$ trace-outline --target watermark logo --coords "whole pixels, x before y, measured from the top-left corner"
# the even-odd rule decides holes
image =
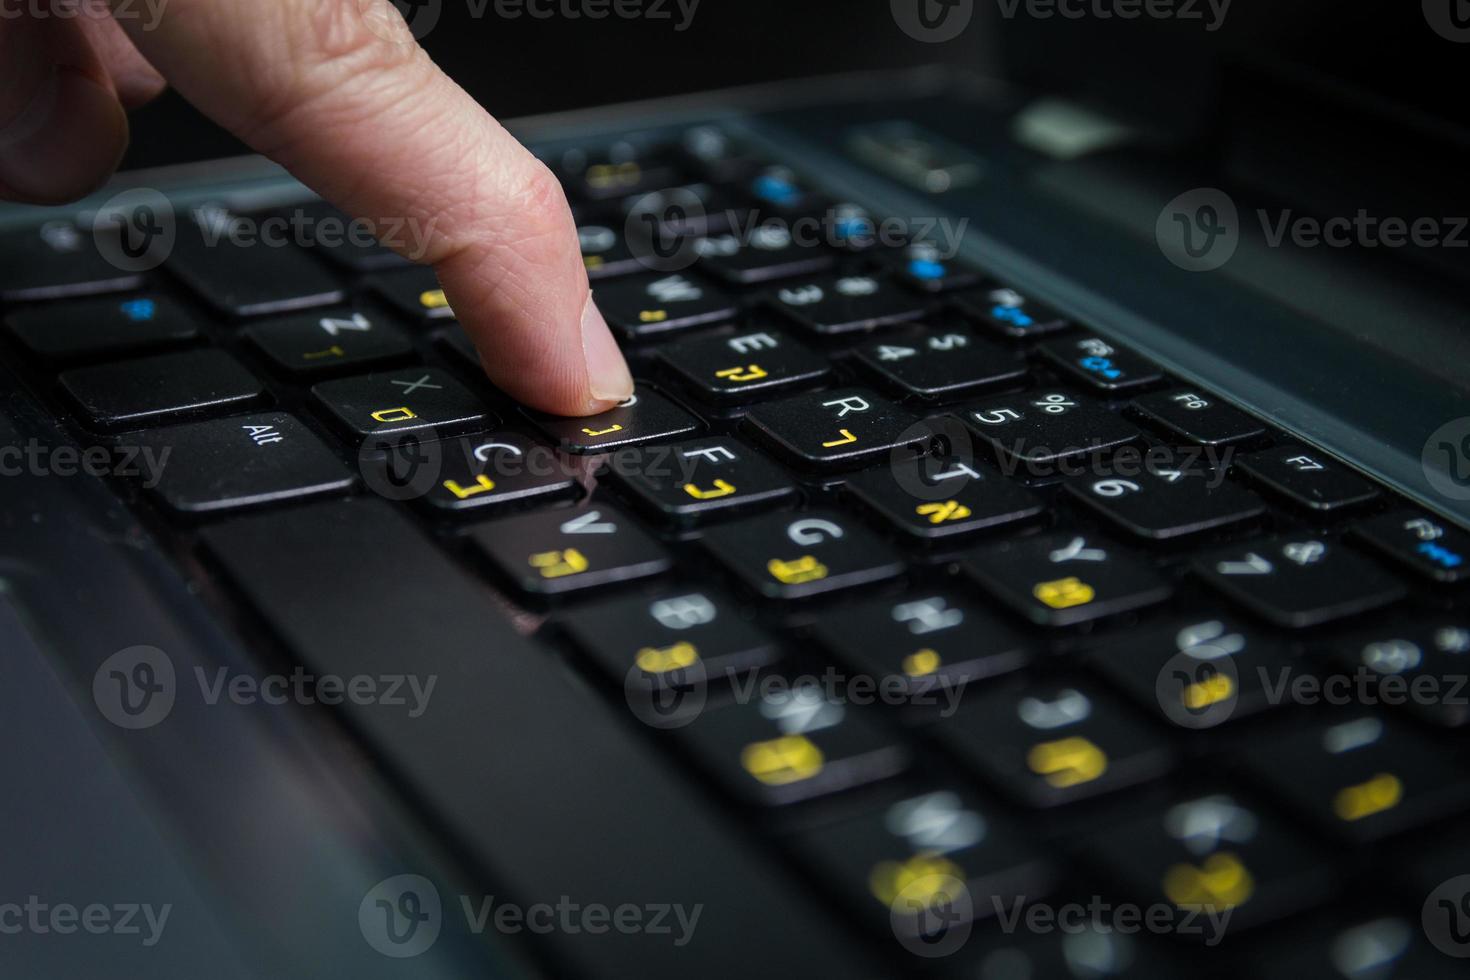
[[[942,856],[912,859],[908,865],[918,862],[925,865],[904,875],[908,880],[890,903],[890,924],[897,941],[909,952],[924,958],[941,958],[956,952],[968,942],[973,926],[974,913],[971,895],[964,881],[943,869],[956,867]]]
[[[708,701],[708,678],[704,663],[696,659],[693,646],[688,643],[677,643],[665,648],[644,648],[639,651],[634,664],[624,677],[624,697],[630,711],[644,724],[659,730],[673,730],[687,726],[701,716]],[[661,605],[678,600],[662,600]]]
[[[1422,0],[1423,13],[1428,24],[1436,33],[1447,40],[1457,43],[1470,43],[1470,0]]]
[[[147,272],[160,266],[173,249],[177,235],[175,212],[168,198],[155,189],[139,187],[127,190],[113,196],[100,207],[93,218],[92,229],[97,250],[104,259],[119,270],[130,273]]]
[[[1157,677],[1155,691],[1158,702],[1165,716],[1182,727],[1197,729],[1210,728],[1227,721],[1235,711],[1239,698],[1239,676],[1233,657],[1245,649],[1247,640],[1241,634],[1230,631],[1221,622],[1213,620],[1184,627],[1176,636],[1176,653],[1167,660]]]
[[[409,958],[419,956],[431,948],[438,939],[442,924],[442,906],[439,892],[432,882],[420,875],[403,874],[380,881],[364,896],[358,911],[359,928],[367,943],[379,953],[392,958]]]
[[[133,730],[149,728],[163,721],[173,709],[176,693],[176,678],[172,661],[164,651],[153,646],[139,645],[120,650],[103,661],[94,674],[92,689],[94,701],[105,719],[121,728]]]
[[[1427,481],[1434,490],[1443,496],[1456,501],[1470,500],[1470,417],[1462,417],[1446,423],[1434,431],[1424,445],[1421,457],[1421,464]]]
[[[1240,226],[1237,208],[1230,196],[1217,188],[1201,187],[1187,191],[1171,200],[1159,214],[1155,229],[1156,242],[1166,258],[1179,268],[1193,272],[1213,271],[1225,265],[1233,256],[1239,244]]]
[[[624,238],[632,255],[647,269],[662,272],[676,272],[688,268],[699,258],[699,234],[705,230],[708,220],[703,202],[699,195],[686,188],[675,188],[642,196],[630,207],[624,226]],[[593,253],[613,247],[616,243],[611,229],[598,226],[585,226],[578,231],[584,253]],[[602,236],[602,242],[588,241],[589,235]]]
[[[1470,958],[1470,875],[1461,875],[1441,883],[1427,898],[1422,909],[1422,924],[1429,941],[1442,953],[1453,958]]]
[[[924,43],[942,43],[955,39],[967,29],[974,15],[974,0],[890,0],[891,12],[896,24],[911,38]]]
[[[438,484],[444,463],[442,443],[410,432],[368,437],[361,445],[359,451],[359,471],[368,490],[390,501],[400,502],[421,499]]]

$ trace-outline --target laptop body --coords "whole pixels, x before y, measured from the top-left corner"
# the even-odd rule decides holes
[[[112,296],[181,302],[205,327],[125,356],[33,350],[13,326],[7,335],[10,445],[46,447],[53,471],[4,483],[14,521],[5,579],[12,645],[44,717],[18,727],[35,751],[21,754],[16,838],[52,842],[33,851],[38,904],[102,904],[116,927],[74,943],[41,911],[15,948],[33,973],[906,973],[921,959],[943,971],[1226,969],[1304,928],[1321,937],[1324,964],[1439,956],[1454,932],[1405,935],[1440,880],[1423,885],[1425,862],[1446,882],[1454,859],[1419,850],[1453,825],[1464,759],[1446,683],[1442,700],[1386,713],[1394,745],[1430,746],[1429,803],[1407,773],[1368,771],[1347,789],[1353,821],[1317,812],[1253,767],[1253,737],[1300,743],[1302,732],[1370,753],[1390,741],[1365,705],[1274,704],[1197,732],[1133,689],[1097,657],[1162,631],[1224,626],[1208,639],[1322,645],[1312,663],[1401,654],[1414,637],[1361,633],[1459,612],[1451,545],[1416,551],[1458,531],[1456,437],[1435,431],[1463,416],[1454,269],[1410,261],[1410,271],[1346,276],[1336,253],[1270,244],[1282,216],[1274,198],[1141,153],[1132,119],[1066,93],[1046,95],[938,70],[843,78],[527,120],[515,131],[556,167],[573,151],[628,144],[697,164],[711,132],[835,200],[957,247],[849,269],[842,241],[820,243],[842,270],[916,279],[901,297],[929,297],[933,266],[974,268],[979,316],[943,297],[916,319],[829,331],[780,291],[825,283],[826,269],[736,282],[737,313],[688,327],[627,336],[650,392],[692,421],[631,445],[715,438],[748,446],[797,488],[772,506],[669,521],[632,480],[602,479],[605,453],[561,451],[575,441],[478,388],[448,319],[413,315],[376,282],[413,270],[340,271],[329,259],[303,257],[338,278],[342,299],[290,310],[352,315],[357,300],[410,339],[411,352],[367,364],[438,370],[485,401],[496,423],[405,447],[349,438],[335,411],[313,389],[372,371],[297,378],[247,331],[283,313],[225,316],[167,260],[117,289],[7,302],[7,314]],[[868,466],[806,461],[750,415],[801,395],[870,391],[927,418],[1028,408],[1054,420],[1063,401],[1103,403],[1107,417],[1138,426],[1125,444],[1170,445],[1132,404],[1158,393],[1192,394],[1260,420],[1241,455],[1299,446],[1294,456],[1368,482],[1373,496],[1319,514],[1270,474],[1239,476],[1263,509],[1182,543],[1160,543],[1097,500],[1025,466],[1000,474],[1042,500],[1040,511],[951,541],[916,541],[855,485]],[[152,430],[236,418],[238,410],[164,412],[145,424],[100,424],[80,407],[72,372],[159,354],[224,350],[264,383],[250,414],[284,411],[335,452],[355,486],[180,515],[142,471],[58,481],[60,445],[136,448]],[[840,766],[835,746],[812,773],[803,755],[844,723],[802,730],[822,714],[803,693],[772,684],[741,702],[749,663],[762,678],[822,678],[829,663],[864,676],[830,632],[847,616],[950,595],[969,601],[994,629],[961,635],[960,651],[1014,631],[1016,645],[930,690],[963,694],[952,716],[914,718],[919,689],[875,706],[888,761],[809,795],[787,790]],[[533,495],[527,506],[435,511],[377,481],[378,451],[461,450],[468,435],[508,433],[571,456],[566,494]],[[1137,551],[1175,594],[1093,619],[1053,622],[971,558],[1058,533]],[[746,521],[783,515],[875,535],[899,573],[814,597],[765,594],[728,548],[701,543]],[[614,624],[628,606],[682,600],[661,610],[673,623],[701,617],[697,596],[769,636],[715,678],[678,674],[696,663],[617,677],[578,626],[586,609]],[[496,556],[530,517],[629,527],[663,545],[672,568],[590,588],[586,596],[526,590]],[[1110,912],[1173,900],[1126,880],[1105,845],[1147,825],[1153,843],[1122,851],[1135,869],[1182,846],[1170,864],[1177,898],[1194,888],[1195,921],[1239,908],[1246,924],[1203,954],[1179,918],[1128,947],[1090,918],[1080,941],[1042,922],[1017,926],[1016,909],[1086,907],[1106,890]],[[130,175],[68,215],[68,225],[92,230],[117,194],[160,191],[183,220],[221,205],[234,215],[276,214],[311,197],[268,165],[250,160]],[[831,366],[815,383],[797,382],[744,403],[692,384],[662,353],[674,344],[777,332],[813,349]],[[1233,584],[1220,565],[1275,570],[1341,548],[1377,585],[1373,604],[1305,624]],[[964,394],[925,399],[881,358],[913,337],[988,340],[1025,364],[1023,375],[953,379]],[[1238,850],[1167,836],[1178,806],[1220,835],[1262,825],[1309,854],[1276,904],[1240,895],[1240,871],[1269,878]],[[1232,762],[1226,794],[1178,758],[1113,787],[1079,738],[1112,761],[1126,758],[1067,717],[1095,711],[1142,733],[1144,752]],[[1005,776],[977,718],[1027,715],[1059,724],[1037,798]],[[261,685],[298,669],[374,680],[376,701],[270,704]],[[909,845],[869,864],[855,890],[821,848],[907,819]],[[777,716],[769,734],[709,764],[694,732],[731,710]],[[1407,560],[1358,526],[1410,511],[1442,532],[1413,544]],[[1208,245],[1200,189],[1222,193],[1245,216],[1229,256]],[[1014,832],[997,852],[1002,882],[988,895],[960,855]],[[1140,357],[1148,380],[1119,394],[1087,386],[1117,368],[1117,349]],[[1034,337],[990,294],[1003,287],[1053,312]],[[342,578],[292,581],[261,540]],[[631,641],[627,668],[689,656],[672,643]],[[1110,366],[1068,366],[1064,340],[1102,340]],[[63,805],[75,785],[46,787],[46,773],[81,771],[97,798]],[[674,673],[676,691],[706,696],[690,721],[652,676]],[[12,208],[6,227],[37,235],[57,215]],[[701,270],[729,256],[697,253],[691,270],[634,271],[713,284]],[[172,671],[173,704],[128,698]],[[1005,460],[972,417],[972,451],[997,468]],[[978,818],[996,834],[960,847],[950,838]],[[1375,310],[1412,310],[1391,332],[1369,329]],[[1322,824],[1381,819],[1362,839]],[[1331,884],[1369,883],[1375,895],[1358,904]],[[1191,677],[1205,699],[1223,689],[1217,672]],[[141,870],[120,864],[142,841],[155,857]],[[1046,593],[1057,603],[1079,598],[1076,584]]]

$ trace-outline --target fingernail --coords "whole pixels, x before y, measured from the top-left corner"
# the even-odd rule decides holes
[[[633,395],[634,383],[624,358],[599,310],[589,296],[582,314],[581,323],[583,352],[586,363],[590,392],[594,400],[604,403],[617,403]]]
[[[75,69],[53,66],[25,106],[0,132],[0,180],[15,191],[42,201],[70,200],[94,189],[114,168],[125,144],[126,118],[114,94]]]

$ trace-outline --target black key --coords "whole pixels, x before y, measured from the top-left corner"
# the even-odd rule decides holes
[[[579,149],[564,153],[555,168],[570,194],[594,201],[613,200],[628,195],[676,185],[683,177],[672,160],[658,153],[642,152],[629,144],[619,143],[607,148],[589,153]]]
[[[1260,422],[1212,395],[1202,395],[1187,389],[1173,389],[1140,396],[1131,402],[1129,408],[1132,412],[1164,430],[1174,438],[1186,443],[1207,446],[1219,446],[1249,441],[1263,436],[1266,430]]]
[[[506,578],[524,593],[547,595],[570,593],[661,574],[671,569],[672,561],[666,550],[625,515],[605,505],[584,509],[561,509],[498,520],[474,527],[469,538]]]
[[[701,269],[725,281],[737,285],[745,285],[821,272],[835,265],[836,253],[817,243],[802,243],[794,239],[790,229],[783,223],[771,222],[737,233],[726,233],[701,239],[697,244]]]
[[[700,337],[672,344],[659,350],[659,357],[689,387],[704,400],[733,403],[756,399],[773,393],[814,386],[826,380],[833,370],[827,360],[779,331],[761,330],[725,336]]]
[[[1054,873],[1052,867],[998,808],[981,805],[973,796],[950,789],[930,789],[836,824],[807,831],[789,844],[874,936],[894,936],[905,947],[934,956],[946,952],[946,930],[1035,900],[1047,892]],[[955,946],[964,942],[967,931],[952,932]]]
[[[63,390],[70,396],[90,424],[106,429],[147,425],[175,416],[218,414],[241,409],[265,398],[266,392],[259,380],[227,353],[217,350],[201,350],[160,355],[64,371],[58,378]]]
[[[1291,927],[1291,936],[1244,954],[1247,962],[1260,966],[1251,973],[1262,980],[1301,980],[1312,976],[1358,980],[1456,980],[1463,975],[1465,966],[1441,951],[1467,949],[1463,930],[1467,915],[1456,902],[1464,890],[1448,890],[1448,908],[1435,904],[1412,917],[1391,915],[1365,919],[1360,916],[1345,922],[1341,913],[1325,921]],[[1452,934],[1445,925],[1439,951],[1425,937],[1426,922],[1448,923],[1462,931]],[[1451,877],[1441,873],[1435,878],[1437,884]]]
[[[733,319],[739,310],[735,300],[722,290],[692,276],[680,273],[629,277],[597,285],[593,294],[599,310],[609,325],[630,339],[672,332]]]
[[[1225,473],[1201,469],[1167,469],[1150,465],[1136,471],[1130,466],[1127,477],[1104,475],[1107,468],[1100,467],[1098,473],[1075,477],[1066,482],[1067,492],[1128,534],[1153,541],[1171,541],[1253,521],[1265,514],[1265,505],[1256,495],[1226,481]]]
[[[875,681],[881,690],[896,686],[917,704],[936,705],[945,714],[952,714],[960,689],[969,682],[1009,672],[1023,666],[1030,659],[1023,638],[1006,623],[973,602],[949,593],[921,593],[897,599],[887,598],[845,606],[820,619],[814,627],[814,637],[853,672]]]
[[[698,420],[658,393],[640,386],[634,395],[614,409],[592,417],[568,418],[526,410],[527,415],[565,452],[580,454],[603,453],[620,447],[667,439],[697,431],[701,427]]]
[[[822,199],[818,194],[801,183],[791,170],[783,166],[767,166],[751,178],[745,189],[762,207],[788,213],[805,213],[819,206]]]
[[[904,771],[909,763],[908,749],[809,677],[778,684],[770,683],[783,678],[771,677],[746,689],[754,700],[743,700],[737,688],[737,704],[706,711],[678,735],[732,794],[750,803],[769,806],[785,805],[887,779]]]
[[[1329,653],[1346,673],[1343,679],[1349,691],[1363,689],[1378,703],[1402,708],[1437,726],[1460,727],[1470,724],[1470,616],[1449,614],[1431,614],[1396,618],[1358,628],[1314,645]]]
[[[1378,496],[1378,490],[1373,484],[1321,453],[1298,444],[1286,444],[1239,457],[1236,464],[1242,472],[1269,492],[1291,504],[1324,514],[1331,514],[1369,502]]]
[[[611,475],[645,508],[669,521],[692,521],[724,517],[772,507],[791,501],[797,493],[794,482],[777,466],[731,437],[717,437],[680,442],[633,454],[627,459],[616,453],[611,460]]]
[[[888,400],[862,388],[843,388],[800,395],[753,408],[746,417],[749,427],[784,457],[801,467],[826,470],[855,468],[888,459],[892,453],[911,444],[925,442],[927,435],[916,416]]]
[[[930,293],[948,292],[973,286],[979,283],[983,277],[977,270],[954,258],[947,256],[933,243],[922,242],[911,245],[892,256],[892,260],[902,281],[911,287]]]
[[[456,325],[452,325],[437,334],[435,341],[446,351],[478,376],[484,372],[478,351],[464,330]]]
[[[640,237],[646,243],[657,242],[663,256],[677,255],[687,242],[692,247],[694,238],[725,232],[749,224],[750,207],[746,201],[725,188],[700,183],[683,185],[629,197],[622,202],[622,216],[633,225],[627,231],[627,235]]]
[[[551,448],[511,433],[490,433],[422,445],[410,435],[401,443],[391,445],[382,461],[384,484],[372,488],[393,500],[404,496],[420,500],[435,510],[478,515],[491,511],[575,496],[579,487],[576,471]],[[416,462],[428,459],[427,473],[421,476]]]
[[[582,257],[589,279],[595,281],[641,271],[647,271],[648,267],[632,250],[625,239],[622,222],[613,225],[597,223],[586,223],[579,226],[577,230]]]
[[[634,892],[692,905],[718,893],[743,923],[767,919],[759,950],[747,950],[749,929],[705,916],[684,947],[675,948],[668,935],[562,935],[561,953],[573,973],[677,975],[689,958],[723,957],[738,969],[759,970],[773,949],[781,949],[782,963],[801,974],[859,976],[867,967],[847,938],[830,930],[816,903],[801,897],[763,848],[756,847],[667,757],[654,750],[624,712],[570,678],[561,659],[519,637],[494,596],[391,505],[370,498],[303,505],[244,516],[203,532],[209,555],[256,614],[311,676],[438,678],[425,710],[413,716],[401,697],[392,704],[348,698],[336,710],[427,811],[437,815],[445,839],[460,841],[477,866],[491,859],[533,900],[555,903],[564,894],[612,907]],[[507,806],[507,799],[535,800],[552,784],[564,807]],[[478,753],[475,779],[464,775],[467,745],[509,747]],[[649,821],[677,824],[678,833],[649,835]],[[587,840],[587,821],[593,814],[605,839]],[[641,802],[638,807],[610,806],[610,796]],[[620,841],[611,855],[606,840]]]
[[[312,395],[346,433],[356,437],[387,436],[409,432],[448,435],[494,425],[495,419],[481,399],[442,369],[415,366],[402,369],[322,382],[311,387]]]
[[[709,590],[613,600],[577,610],[562,625],[578,648],[612,681],[629,692],[652,691],[670,687],[695,687],[719,680],[729,680],[775,661],[780,651],[770,635],[741,616],[729,599]],[[680,716],[671,712],[668,727]]]
[[[35,229],[0,235],[0,299],[8,303],[133,290],[143,285],[144,277],[136,270],[120,268],[105,258],[93,233],[66,222],[54,221]]]
[[[902,394],[928,399],[946,399],[1021,381],[1027,375],[1027,365],[1021,357],[990,342],[975,337],[966,331],[933,331],[909,332],[866,344],[855,350],[857,361],[889,387]]]
[[[1277,732],[1244,746],[1238,757],[1251,775],[1290,805],[1297,814],[1331,834],[1355,842],[1368,842],[1429,823],[1470,806],[1470,779],[1446,749],[1414,731],[1364,713],[1287,732]]]
[[[925,314],[926,304],[911,293],[899,289],[889,280],[867,275],[829,276],[800,281],[772,290],[769,299],[776,311],[807,330],[820,335],[829,335],[868,330],[918,319]]]
[[[949,540],[1034,518],[1043,512],[1044,504],[1036,495],[982,464],[924,456],[857,475],[846,486],[856,499],[901,533],[926,541]]]
[[[1426,579],[1448,583],[1460,582],[1470,575],[1470,534],[1424,512],[1409,510],[1397,510],[1364,521],[1354,526],[1352,532],[1355,538]]]
[[[1071,327],[1070,321],[1055,311],[1008,288],[1000,287],[973,293],[962,293],[952,298],[955,309],[987,330],[1007,338],[1022,339],[1058,332]]]
[[[1168,741],[1137,721],[1116,702],[1078,685],[1064,684],[1004,684],[1000,689],[967,696],[957,713],[936,726],[940,737],[982,776],[1013,798],[1032,807],[1051,807],[1137,784],[1164,774],[1173,761]]]
[[[356,475],[313,433],[295,418],[281,411],[194,423],[157,430],[128,439],[164,461],[157,484],[149,489],[167,506],[177,512],[199,514],[254,506],[349,490],[356,482]]]
[[[321,314],[306,314],[252,325],[242,332],[278,367],[297,376],[320,376],[407,357],[413,353],[413,346],[398,329],[375,317],[371,318],[360,311],[352,310]]]
[[[824,510],[796,514],[784,513],[771,514],[708,531],[703,540],[705,547],[721,564],[755,592],[772,599],[801,599],[897,577],[905,570],[902,562],[880,539],[844,515]]]
[[[167,259],[168,268],[211,307],[233,317],[248,317],[290,311],[340,302],[345,296],[338,280],[299,248],[270,244],[263,238],[254,237],[257,229],[253,222],[216,208],[198,208],[195,221],[180,221],[175,243]],[[248,232],[253,238],[238,239],[239,234]]]
[[[1029,392],[996,397],[955,411],[969,428],[987,442],[1007,469],[1025,466],[1027,476],[1053,476],[1060,463],[1129,444],[1142,438],[1139,430],[1100,404],[1070,393],[1056,390],[1034,390]]]
[[[295,223],[301,230],[295,240],[300,246],[350,272],[361,273],[409,267],[411,263],[385,244],[391,244],[406,250],[406,254],[423,254],[428,244],[417,236],[417,226],[400,220],[377,222],[353,219],[325,201],[314,201],[279,210],[275,216]]]
[[[1091,653],[1088,661],[1117,685],[1140,707],[1186,729],[1210,729],[1237,717],[1247,717],[1283,703],[1275,692],[1280,681],[1301,672],[1289,641],[1276,633],[1262,630],[1228,616],[1172,617],[1168,622],[1131,630],[1126,637],[1107,643]]]
[[[1304,909],[1331,896],[1333,881],[1330,855],[1308,838],[1238,794],[1219,789],[1173,798],[1148,814],[1091,835],[1082,848],[1124,892],[1146,908],[1164,901],[1182,912],[1197,911],[1199,931],[1179,935],[1214,947],[1229,932],[1252,928]]]
[[[1280,626],[1300,629],[1371,611],[1399,600],[1407,593],[1401,582],[1338,543],[1305,537],[1295,538],[1279,537],[1237,546],[1197,560],[1193,567],[1208,583],[1260,616]]]
[[[970,553],[963,565],[965,572],[991,594],[1031,621],[1047,626],[1068,626],[1162,602],[1169,597],[1173,589],[1148,562],[1106,541],[1081,534],[1055,533],[999,543]]]
[[[712,181],[724,184],[748,181],[762,165],[761,159],[733,140],[726,133],[712,126],[698,126],[685,131],[680,138],[679,149],[695,171]]]
[[[1060,371],[1072,380],[1105,394],[1114,394],[1150,386],[1162,380],[1162,372],[1153,364],[1134,352],[1094,335],[1058,339],[1042,344],[1039,349]]]
[[[372,283],[375,291],[413,322],[418,323],[442,320],[453,320],[455,316],[432,270],[425,268],[417,268],[375,277]]]
[[[967,944],[970,973],[959,972],[956,976],[984,980],[986,967],[997,963],[998,976],[1043,980],[1175,980],[1189,976],[1197,965],[1186,962],[1172,941],[1118,929],[1118,920],[1104,913],[1070,919],[1066,927],[1032,932],[1023,925],[1027,909],[1019,902],[1005,910],[1020,925],[1011,932],[979,938]]]
[[[121,298],[94,298],[65,303],[20,308],[6,315],[5,322],[11,334],[33,354],[52,362],[108,356],[162,346],[182,344],[196,339],[200,333],[190,316],[174,301],[162,296],[146,294]]]

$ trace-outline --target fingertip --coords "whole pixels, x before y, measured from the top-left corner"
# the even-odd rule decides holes
[[[75,200],[99,188],[112,173],[127,147],[128,133],[127,117],[114,91],[74,67],[52,66],[27,103],[0,131],[0,181],[14,196],[33,203],[54,204]]]
[[[582,344],[589,396],[588,406],[597,406],[590,414],[610,408],[630,397],[634,390],[634,382],[626,361],[600,311],[589,294],[582,312],[581,322]]]

